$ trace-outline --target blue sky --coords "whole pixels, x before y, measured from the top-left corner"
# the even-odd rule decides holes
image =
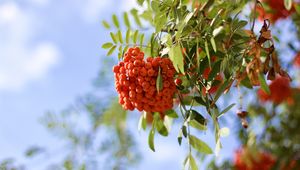
[[[105,51],[101,49],[101,44],[106,41],[109,37],[100,24],[102,19],[109,19],[112,13],[130,9],[133,5],[133,0],[120,1],[116,0],[64,0],[57,2],[49,0],[1,0],[0,5],[0,107],[0,159],[11,157],[22,158],[23,151],[31,145],[40,144],[47,146],[55,145],[59,142],[48,133],[38,120],[47,110],[59,111],[73,102],[75,98],[92,90],[92,81],[96,76],[101,65],[100,58],[105,56]],[[152,153],[147,147],[147,133],[138,134],[139,146],[146,146],[140,148],[145,155],[141,167],[147,167],[151,169],[180,169],[185,155],[184,148],[178,147],[176,136],[178,131],[174,131],[170,138],[157,138],[157,153]],[[236,144],[233,140],[224,138],[223,143],[228,149],[222,150],[221,154],[229,155]]]

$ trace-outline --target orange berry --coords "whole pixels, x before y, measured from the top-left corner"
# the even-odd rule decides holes
[[[148,72],[148,76],[151,76],[149,77],[154,76],[155,71],[153,69],[149,69]]]
[[[120,67],[119,72],[123,74],[127,73],[126,72],[126,69],[124,67]]]
[[[139,60],[135,60],[134,62],[134,66],[139,67],[137,66],[141,66],[142,62]]]
[[[141,76],[147,76],[147,70],[145,68],[141,68],[140,73]]]
[[[125,56],[123,59],[124,62],[127,62],[131,60],[131,57],[129,56]]]
[[[137,94],[138,93],[142,93],[143,92],[143,88],[141,86],[137,86],[136,89]]]
[[[117,66],[117,65],[113,67],[113,72],[115,73],[119,73],[120,66]]]

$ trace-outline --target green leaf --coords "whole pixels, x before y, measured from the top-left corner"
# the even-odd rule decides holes
[[[187,137],[187,126],[185,125],[183,125],[181,129],[182,133],[185,138]]]
[[[178,118],[178,116],[176,112],[172,109],[168,110],[165,112],[163,113],[167,116],[173,118]]]
[[[151,47],[150,49],[150,53],[153,57],[154,55],[154,49],[155,37],[155,33],[152,33],[150,40],[150,47]]]
[[[169,51],[169,56],[177,72],[185,73],[184,72],[184,63],[183,59],[184,60],[181,49],[180,45],[176,45],[172,47],[171,47]]]
[[[179,145],[181,145],[182,141],[182,136],[183,134],[181,130],[180,130],[177,138]]]
[[[220,71],[221,63],[223,61],[220,61],[222,60],[218,61],[214,64],[212,69],[208,76],[208,80],[207,78],[208,81],[212,81]]]
[[[32,157],[37,155],[38,154],[39,154],[44,151],[44,149],[39,147],[33,146],[34,147],[30,147],[25,153],[26,157]]]
[[[138,131],[142,130],[141,129],[145,130],[146,129],[146,125],[147,125],[146,119],[144,115],[147,113],[145,111],[140,117],[138,125]]]
[[[73,170],[73,166],[74,168],[73,163],[71,160],[67,159],[68,160],[65,160],[63,165],[66,170]]]
[[[284,5],[287,10],[290,10],[292,7],[292,0],[284,0]]]
[[[122,45],[123,42],[121,30],[118,30],[117,34],[118,36],[119,41]]]
[[[199,130],[203,131],[207,130],[207,127],[205,125],[201,124],[197,121],[195,120],[191,120],[190,122],[189,120],[189,125]]]
[[[295,9],[298,15],[300,15],[300,5],[298,4],[293,5],[295,6]]]
[[[203,97],[197,96],[193,98],[195,99],[195,101],[200,104],[204,106],[206,105],[205,101],[201,98]]]
[[[109,23],[104,20],[103,19],[102,24],[106,29],[110,29],[110,27]]]
[[[112,55],[112,54],[115,50],[117,46],[115,45],[113,46],[112,46],[106,55],[108,56]]]
[[[102,45],[103,50],[104,49],[108,49],[112,47],[113,45],[113,44],[109,42]]]
[[[148,144],[150,148],[153,152],[155,152],[154,141],[155,130],[152,126],[152,128],[149,133],[148,142]]]
[[[213,30],[213,36],[215,37],[225,28],[222,26],[219,27]]]
[[[205,49],[208,60],[209,65],[210,69],[211,67],[210,55],[209,50],[208,43],[209,42],[205,41]]]
[[[213,152],[211,148],[204,142],[196,137],[192,135],[189,135],[189,142],[193,148],[197,150],[199,152],[207,154],[212,154]]]
[[[111,32],[110,31],[110,35],[114,43],[117,44],[117,39],[115,35]]]
[[[120,28],[119,22],[117,16],[115,14],[112,16],[113,24],[114,24],[116,28]]]
[[[186,25],[192,17],[194,14],[194,12],[191,12],[187,14],[184,20],[184,24]]]
[[[130,28],[130,26],[131,28],[130,23],[127,12],[124,12],[123,14],[124,22],[127,28]]]
[[[160,134],[163,136],[168,136],[168,132],[169,134],[168,130],[164,124],[164,123],[160,117],[159,113],[155,113],[154,115],[155,123],[155,127],[159,133]]]
[[[199,124],[204,125],[206,125],[206,120],[200,113],[195,110],[191,110],[187,111],[189,112],[189,120],[196,120]]]
[[[126,45],[123,50],[123,53],[127,52],[127,51],[129,47],[129,45]]]
[[[142,6],[145,0],[137,0],[138,4],[141,6]]]
[[[191,169],[192,170],[198,170],[198,168],[195,160],[193,156],[191,155],[193,154],[189,154],[189,162]]]
[[[128,29],[126,33],[126,37],[125,37],[127,45],[129,43],[130,39],[130,29]]]
[[[165,25],[167,21],[167,18],[165,14],[163,13],[160,15],[156,15],[154,19],[155,31],[156,32],[160,32]]]
[[[157,1],[151,1],[151,7],[153,11],[159,11],[159,9],[160,3]]]
[[[144,40],[144,34],[141,34],[140,39],[140,46],[142,47]]]
[[[232,82],[233,80],[230,78],[228,79],[221,85],[217,91],[213,101],[212,104],[215,104],[216,102],[222,94],[226,89]]]
[[[234,106],[235,106],[235,103],[232,104],[227,107],[222,111],[220,113],[217,117],[218,119],[220,117],[227,112]]]
[[[137,30],[136,30],[133,35],[133,43],[136,44],[137,42],[138,35],[139,31]]]
[[[217,50],[215,41],[213,37],[211,37],[210,41],[214,51],[215,53]]]
[[[137,25],[141,27],[142,25],[138,15],[138,11],[139,10],[133,9],[130,11],[132,15],[133,16],[135,21]]]
[[[121,59],[123,54],[122,46],[123,45],[119,46],[118,53],[118,59],[120,60]]]
[[[259,79],[260,85],[263,91],[267,93],[268,94],[270,94],[270,91],[269,86],[268,86],[263,74],[259,74]]]
[[[156,82],[156,86],[157,92],[160,92],[163,88],[163,80],[161,74],[161,70],[159,67],[159,70]]]

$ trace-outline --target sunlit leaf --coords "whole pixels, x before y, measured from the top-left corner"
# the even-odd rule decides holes
[[[130,39],[130,29],[128,29],[126,33],[126,37],[125,37],[127,45],[129,43]]]
[[[259,74],[259,79],[260,85],[262,89],[265,93],[270,94],[270,91],[269,86],[268,86],[263,74]]]
[[[211,37],[210,41],[214,51],[215,53],[217,50],[217,49],[215,41],[213,37]]]
[[[192,170],[198,170],[198,168],[195,160],[193,156],[190,154],[189,157],[189,162],[191,169]]]
[[[141,27],[142,25],[138,15],[138,10],[134,9],[133,9],[130,11],[132,15],[133,16],[135,21],[137,24],[137,25]]]
[[[130,28],[130,26],[131,28],[130,23],[127,12],[124,12],[123,14],[124,22],[127,28]]]
[[[213,30],[213,35],[214,37],[218,35],[224,28],[225,27],[221,26]]]
[[[205,48],[206,54],[208,59],[209,67],[211,67],[211,64],[210,57],[211,59],[209,51],[208,43],[209,42],[205,41]]]
[[[113,24],[114,24],[116,28],[120,28],[120,26],[119,21],[116,15],[115,14],[112,16]]]
[[[189,125],[199,130],[203,131],[207,130],[207,127],[204,125],[195,120],[191,120],[190,122],[189,120]]]
[[[148,142],[148,144],[150,148],[154,153],[155,151],[154,142],[154,138],[155,132],[154,128],[152,128],[149,133]]]
[[[284,5],[287,10],[290,10],[292,7],[292,1],[294,0],[284,0]]]
[[[103,20],[102,23],[102,24],[106,29],[110,29],[111,28],[109,23],[107,21]]]
[[[178,118],[178,116],[176,112],[172,109],[168,110],[165,112],[163,113],[167,116],[173,118]]]
[[[162,90],[163,86],[163,80],[161,74],[161,70],[159,67],[159,70],[156,82],[156,86],[157,92],[160,92]]]
[[[177,72],[185,73],[184,72],[184,61],[183,61],[184,59],[182,53],[182,51],[180,45],[176,45],[172,47],[171,47],[169,51],[169,56]]]
[[[112,46],[106,55],[109,56],[114,52],[117,46],[115,45],[113,46]]]
[[[117,38],[111,31],[110,34],[111,38],[116,45],[117,43]]]
[[[144,34],[141,34],[140,39],[140,46],[142,47],[143,46],[144,38]]]
[[[123,40],[121,30],[118,30],[117,34],[118,36],[119,42],[122,43],[123,43]]]
[[[113,45],[113,44],[109,42],[102,45],[103,50],[104,49],[108,49],[112,47]]]
[[[189,141],[192,147],[198,151],[202,153],[208,154],[212,154],[213,152],[211,148],[204,142],[198,138],[192,135],[189,135]]]
[[[235,103],[232,104],[227,107],[222,111],[220,113],[217,117],[219,118],[220,117],[227,112],[233,107],[235,106]]]
[[[136,44],[137,42],[138,35],[139,31],[137,30],[136,30],[133,35],[133,43]]]

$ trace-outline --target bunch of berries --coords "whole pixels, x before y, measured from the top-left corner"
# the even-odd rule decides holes
[[[172,108],[173,106],[173,97],[176,91],[176,86],[173,79],[176,72],[170,59],[166,58],[156,57],[148,57],[145,62],[144,57],[144,53],[137,47],[129,48],[128,50],[124,55],[123,61],[119,62],[120,63],[112,68],[115,74],[115,87],[119,95],[119,102],[125,110],[134,110],[135,108],[140,111],[153,112],[158,112],[162,113]],[[157,81],[162,83],[159,90],[157,87]],[[157,80],[160,75],[160,81]]]
[[[257,10],[259,14],[259,20],[269,19],[272,22],[270,23],[275,23],[276,21],[280,19],[284,19],[291,15],[295,10],[294,6],[293,5],[291,10],[287,10],[284,5],[284,0],[262,0],[262,2],[267,4],[269,7],[270,8],[263,7],[259,5],[258,6]]]
[[[265,152],[262,152],[258,151],[254,153],[255,152],[252,153],[249,149],[245,148],[243,148],[236,151],[234,159],[234,165],[236,170],[271,170],[273,166],[274,166],[276,162],[275,158],[271,155]]]
[[[262,89],[259,89],[258,91],[258,95],[259,99],[263,102],[269,101],[273,101],[275,104],[279,104],[285,101],[289,101],[291,98],[292,94],[292,90],[290,86],[290,81],[288,78],[284,77],[278,77],[274,80],[273,80],[269,86],[270,92],[270,94],[265,93]]]

